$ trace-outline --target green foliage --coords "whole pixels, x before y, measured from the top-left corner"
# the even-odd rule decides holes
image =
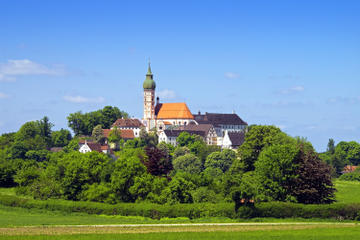
[[[115,144],[115,149],[118,150],[121,148],[119,147],[123,145],[121,141],[122,140],[121,133],[121,132],[116,126],[109,132],[108,141],[111,143]]]
[[[335,152],[335,141],[331,138],[330,138],[327,145],[327,152],[330,154],[334,154]]]
[[[67,118],[68,120],[68,126],[74,131],[75,135],[91,135],[92,131],[94,127],[100,124],[103,129],[109,129],[114,122],[119,118],[127,118],[130,116],[126,112],[120,111],[117,107],[105,106],[103,109],[83,114],[80,111],[75,113],[70,114]]]
[[[174,170],[179,171],[184,171],[193,174],[198,174],[201,172],[202,168],[202,163],[200,159],[193,154],[189,153],[191,154],[186,154],[177,158],[173,160],[173,164]]]
[[[92,137],[96,142],[100,143],[104,142],[104,138],[103,131],[101,125],[97,125],[97,127],[96,125],[92,131]]]
[[[261,191],[261,196],[257,196],[263,200],[268,200],[283,201],[287,200],[290,195],[292,187],[296,177],[296,173],[295,172],[299,162],[299,149],[297,146],[286,144],[288,145],[273,145],[269,147],[262,151],[258,159],[255,164],[255,172],[259,179],[261,186],[260,193]]]
[[[342,174],[339,178],[339,180],[348,181],[360,181],[360,172],[356,171],[357,172],[353,172]]]
[[[61,129],[58,131],[53,131],[51,134],[51,136],[52,146],[57,147],[63,147],[67,145],[68,145],[72,138],[70,131],[69,131],[65,129]]]
[[[83,193],[83,200],[90,201],[98,202],[111,203],[115,203],[115,197],[113,193],[112,195],[111,187],[108,185],[110,184],[102,183],[94,183],[88,187]]]
[[[0,136],[0,150],[8,148],[14,143],[15,139],[15,137],[16,133],[5,133]]]
[[[196,140],[194,135],[190,135],[189,133],[184,131],[185,132],[180,133],[176,140],[178,144],[178,146],[184,147],[182,146],[187,146],[194,143],[195,141]]]
[[[296,140],[292,138],[283,133],[280,129],[274,126],[263,126],[259,125],[259,126],[254,125],[249,127],[249,131],[245,134],[245,142],[239,147],[238,151],[240,158],[244,163],[244,171],[251,171],[255,169],[254,164],[262,150],[267,147],[276,144],[296,144]]]
[[[219,196],[217,196],[215,192],[207,187],[200,187],[193,191],[192,190],[192,195],[194,203],[202,203],[206,202],[215,203],[219,202]]]
[[[182,147],[178,146],[177,146],[174,151],[173,155],[174,159],[179,158],[177,157],[183,156],[190,153],[190,150],[185,146]]]
[[[151,191],[152,193],[153,183],[155,177],[150,174],[144,174],[140,176],[136,176],[134,180],[134,184],[129,188],[129,192],[132,196],[133,199],[137,199],[138,201],[145,200],[147,196]]]
[[[142,163],[145,158],[145,153],[140,149],[124,149],[120,154],[118,159],[115,164],[114,172],[111,176],[111,187],[112,191],[116,194],[116,199],[118,199],[125,202],[134,201],[136,200],[132,195],[129,190],[134,183],[137,176],[140,176],[146,172],[146,167]]]
[[[191,196],[191,191],[195,189],[195,185],[192,182],[188,181],[181,177],[174,177],[170,182],[168,186],[163,190],[160,198],[164,199],[163,200],[163,202],[167,202],[171,204],[180,203],[192,203],[193,201],[192,194]]]
[[[26,152],[25,157],[28,159],[34,160],[38,162],[48,161],[50,152],[47,150],[43,149],[41,150],[30,150]]]
[[[236,157],[236,155],[234,151],[232,150],[226,149],[221,152],[214,152],[208,155],[205,162],[205,168],[210,168],[208,167],[214,168],[218,168],[224,172],[225,172],[229,169],[233,162]]]
[[[22,160],[20,159],[8,159],[5,150],[0,150],[0,186],[3,187],[11,187],[16,185],[15,181],[14,180],[14,176],[22,164]]]
[[[106,155],[99,153],[95,151],[86,153],[84,154],[75,151],[65,155],[59,160],[61,161],[59,165],[63,165],[64,171],[64,175],[62,179],[62,183],[64,190],[64,194],[66,198],[72,200],[76,200],[80,199],[80,195],[86,183],[90,185],[101,181],[101,176],[102,170],[104,166],[110,159]]]
[[[72,139],[63,149],[64,152],[68,153],[74,151],[78,151],[79,149],[79,139],[75,137],[75,138]]]
[[[158,137],[155,131],[151,131],[149,134],[143,127],[140,131],[139,135],[140,135],[141,146],[152,147],[156,147],[156,146],[158,143]]]
[[[260,183],[259,176],[258,176],[252,171],[246,173],[242,176],[241,181],[238,187],[236,187],[232,188],[231,195],[232,195],[232,199],[235,203],[235,211],[237,212],[240,207],[243,206],[253,206],[255,201],[257,200],[259,193]]]

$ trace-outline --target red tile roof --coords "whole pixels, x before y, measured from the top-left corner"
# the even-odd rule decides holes
[[[134,139],[135,137],[133,130],[129,129],[123,129],[119,132],[121,132],[121,137],[124,139]]]
[[[118,129],[118,131],[119,131],[122,138],[125,139],[131,139],[135,138],[135,137],[134,133],[132,129]],[[103,134],[105,138],[108,138],[109,134],[111,130],[112,129],[103,129]]]
[[[186,104],[187,103],[162,103],[157,106],[158,112],[156,112],[157,116],[156,115],[157,119],[194,119],[194,118]]]
[[[346,165],[343,170],[342,173],[348,173],[353,172],[359,167],[357,166]]]
[[[103,136],[106,138],[108,138],[109,134],[111,130],[112,129],[105,129],[101,130],[103,131]]]

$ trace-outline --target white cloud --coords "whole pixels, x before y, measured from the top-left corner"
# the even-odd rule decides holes
[[[176,95],[174,91],[168,89],[164,89],[164,90],[158,92],[157,94],[160,98],[161,99],[172,99],[176,97]]]
[[[31,61],[27,59],[22,59],[24,60],[8,60],[7,63],[0,63],[0,81],[15,81],[17,76],[40,75],[45,75],[56,76],[65,74],[66,72],[63,66],[59,65],[54,65],[50,67]]]
[[[225,78],[232,79],[237,79],[241,76],[239,74],[232,72],[227,72],[224,74]]]
[[[63,99],[69,102],[76,103],[101,103],[105,101],[105,99],[103,97],[89,98],[81,96],[64,96]]]
[[[0,99],[4,99],[9,97],[10,96],[4,93],[0,92]]]
[[[284,89],[280,91],[280,94],[289,95],[287,94],[292,94],[304,91],[306,89],[302,86],[296,86],[286,89]]]

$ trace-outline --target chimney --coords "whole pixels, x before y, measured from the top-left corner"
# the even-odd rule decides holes
[[[198,112],[198,115],[201,115],[200,109]]]

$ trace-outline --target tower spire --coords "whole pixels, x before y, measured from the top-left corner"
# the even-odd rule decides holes
[[[148,70],[147,75],[152,75],[151,66],[150,57],[149,59],[148,66]]]

